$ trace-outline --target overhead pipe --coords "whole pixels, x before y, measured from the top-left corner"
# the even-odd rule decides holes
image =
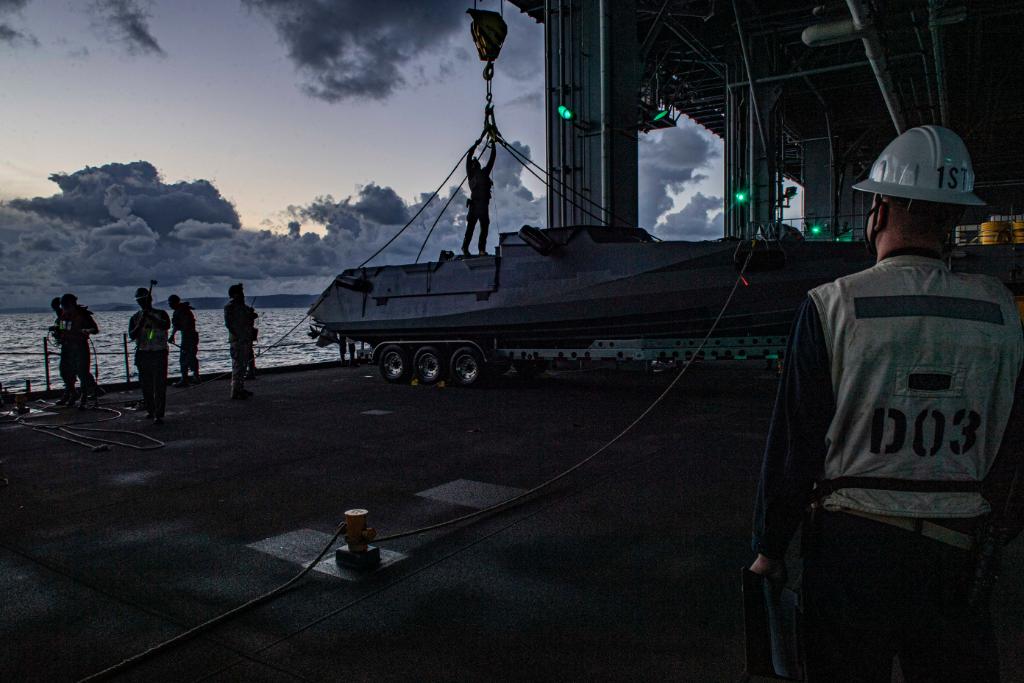
[[[879,37],[869,18],[864,12],[859,0],[846,0],[850,14],[850,18],[821,23],[806,28],[802,33],[802,42],[811,47],[837,44],[859,39],[863,42],[866,56],[878,83],[884,101],[893,123],[898,133],[902,133],[905,128],[905,120],[899,105],[895,87]]]
[[[929,0],[928,6],[929,26],[934,57],[936,85],[940,114],[940,120],[943,127],[948,127],[948,97],[946,87],[942,25],[950,22],[942,20],[940,16],[941,3],[934,0]]]
[[[902,134],[906,127],[903,115],[899,107],[895,86],[885,58],[884,50],[878,37],[877,31],[872,27],[870,19],[864,14],[860,0],[846,0],[856,30],[861,36],[866,55],[878,82],[882,95],[891,118],[898,134]]]

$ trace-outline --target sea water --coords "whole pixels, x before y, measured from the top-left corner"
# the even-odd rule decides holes
[[[22,389],[26,380],[31,382],[34,391],[46,388],[46,375],[43,340],[56,317],[51,313],[5,314],[0,314],[0,382],[7,389]],[[92,365],[98,364],[98,381],[102,383],[126,381],[123,334],[127,333],[129,320],[135,311],[115,312],[93,312],[100,331],[91,338],[95,349]],[[268,350],[256,360],[257,368],[339,360],[339,346],[335,344],[320,348],[308,335],[309,325],[307,320],[289,334],[278,347]],[[196,310],[195,314],[200,338],[198,355],[201,375],[229,371],[231,364],[222,310]],[[305,316],[306,308],[269,308],[259,309],[257,353],[276,342]],[[49,339],[51,387],[63,387],[59,374],[59,348]],[[168,374],[172,380],[179,376],[178,348],[170,346]],[[133,360],[134,343],[128,340],[128,369],[131,379],[138,379]]]

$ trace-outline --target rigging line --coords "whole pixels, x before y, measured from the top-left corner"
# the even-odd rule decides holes
[[[590,217],[602,224],[608,227],[608,223],[603,218],[592,213],[575,202],[556,188],[548,183],[519,158],[513,155],[513,158],[517,160],[524,168],[542,183],[551,191],[561,197],[571,205]],[[499,141],[505,149],[509,148],[503,141]]]
[[[499,141],[506,150],[515,157],[520,163],[525,165],[524,161],[535,167],[547,176],[547,181],[541,181],[546,187],[551,187],[551,183],[557,183],[565,188],[571,193],[582,199],[601,211],[608,211],[607,208],[589,197],[585,194],[573,188],[567,183],[556,177],[544,168],[540,166],[524,154],[515,149],[505,138],[501,137]],[[613,217],[622,220],[621,217],[612,214]]]
[[[436,197],[459,167],[469,153],[469,149],[462,155],[451,171],[429,198],[416,212],[408,222],[392,237],[374,253],[360,264],[357,268],[362,268],[370,261],[376,257],[395,241],[419,216],[430,202]]]
[[[604,206],[577,190],[558,178],[510,145],[506,139],[502,138],[499,141],[506,150],[510,152],[520,163],[525,165],[523,160],[538,169],[548,177],[548,181],[539,178],[543,184],[550,189],[557,192],[551,184],[553,182],[559,184],[573,194],[587,202],[597,209],[606,213],[626,226],[631,227],[638,227],[608,209]],[[607,226],[611,225],[605,219],[601,218],[600,221]],[[588,213],[588,215],[593,216],[593,214]],[[535,173],[533,175],[537,177]]]
[[[538,164],[525,154],[516,149],[509,141],[502,136],[499,140],[507,147],[508,151],[536,168],[547,176],[549,181],[564,186],[570,192],[597,208],[607,212],[607,207],[594,200],[584,193],[571,187],[568,183],[562,180]],[[612,216],[625,223],[629,223],[612,212]]]
[[[717,316],[699,345],[673,380],[657,398],[634,420],[615,436],[590,455],[563,472],[512,498],[471,513],[442,522],[417,529],[374,538],[375,544],[420,534],[453,525],[497,510],[515,503],[542,490],[566,477],[591,461],[620,440],[639,424],[664,400],[691,366],[715,331],[733,299],[753,254],[751,250],[735,280],[732,288]]]
[[[707,333],[693,354],[669,385],[636,419],[617,435],[592,454],[564,472],[521,494],[506,501],[458,518],[412,531],[373,539],[378,543],[437,529],[483,515],[518,501],[556,482],[583,466],[623,437],[650,414],[667,396],[687,371],[708,342],[731,303],[752,257],[753,249],[748,254],[727,298]],[[338,614],[407,580],[533,517],[562,501],[575,491],[570,491],[566,495],[467,544],[389,583],[350,601],[260,648],[251,654],[254,657]],[[198,681],[205,681],[239,664],[240,659],[202,677]],[[591,488],[611,478],[614,474],[608,474],[585,488]],[[639,464],[645,464],[654,458],[649,458]]]
[[[629,425],[588,457],[556,476],[511,499],[484,509],[437,524],[409,531],[376,538],[377,543],[419,534],[453,525],[488,513],[516,502],[551,485],[579,469],[620,440],[651,413],[667,396],[688,370],[708,341],[729,307],[751,259],[753,252],[751,248],[730,292],[712,325],[692,356],[664,391]],[[314,560],[289,581],[231,610],[198,625],[145,651],[83,679],[79,683],[104,679],[122,672],[155,655],[214,627],[245,611],[274,598],[296,584],[317,565],[330,550],[347,527],[342,523]],[[289,635],[289,637],[372,596],[376,591],[346,604],[324,617]],[[447,556],[434,563],[445,560]]]
[[[119,663],[81,679],[79,683],[102,680],[123,672],[149,658],[177,644],[188,640],[239,614],[267,601],[288,590],[308,574],[322,559],[341,535],[345,532],[346,524],[342,523],[317,557],[309,564],[293,577],[279,586],[230,610],[189,629],[142,652],[123,660]]]
[[[460,192],[468,177],[469,176],[465,176],[458,187],[451,195],[435,219],[423,241],[423,242],[417,255],[415,263],[418,263],[425,247],[431,235],[438,223],[440,219],[444,214],[456,196],[460,196],[461,192]]]

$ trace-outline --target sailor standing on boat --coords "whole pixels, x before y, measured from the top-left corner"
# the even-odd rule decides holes
[[[246,399],[253,394],[244,388],[244,380],[253,355],[253,332],[255,319],[258,317],[253,308],[247,305],[242,283],[231,285],[228,291],[231,300],[224,308],[224,320],[228,331],[232,362],[231,385],[231,398],[238,400]]]
[[[961,139],[949,129],[928,125],[904,132],[881,153],[868,178],[853,189],[875,193],[864,236],[878,263],[872,268],[811,290],[794,323],[765,453],[755,511],[753,547],[758,556],[750,571],[784,582],[784,555],[793,533],[804,519],[802,588],[807,681],[889,681],[896,654],[907,681],[998,681],[1000,669],[987,604],[968,605],[975,569],[974,540],[981,524],[999,525],[1006,540],[1018,535],[1023,522],[1007,503],[1014,473],[1024,460],[1024,402],[1021,378],[1024,341],[1012,294],[996,278],[952,273],[940,254],[965,205],[979,205],[970,158]]]
[[[168,331],[171,326],[171,320],[165,311],[153,308],[151,290],[144,288],[138,288],[134,296],[141,309],[130,318],[128,335],[136,344],[135,361],[138,371],[147,418],[154,419],[155,424],[162,424],[165,412],[167,371],[169,350],[168,343]]]
[[[478,139],[469,150],[466,162],[466,170],[470,191],[470,197],[468,201],[467,227],[461,253],[465,256],[470,256],[469,248],[476,223],[479,222],[480,230],[478,241],[478,254],[487,255],[486,244],[489,227],[489,205],[493,183],[490,177],[495,161],[496,149],[493,139],[489,141],[487,145],[490,149],[490,156],[486,165],[482,167],[479,160],[475,158],[475,151],[482,140]]]

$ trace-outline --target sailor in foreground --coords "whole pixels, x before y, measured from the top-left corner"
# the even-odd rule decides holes
[[[151,289],[138,288],[134,296],[141,309],[130,318],[128,335],[136,344],[135,359],[148,418],[153,419],[156,424],[162,424],[165,412],[168,357],[168,331],[171,326],[170,318],[165,311],[153,308]]]
[[[244,381],[253,353],[253,337],[254,323],[257,315],[253,309],[245,303],[245,296],[242,283],[231,285],[228,291],[230,301],[224,308],[224,321],[229,333],[229,340],[232,363],[231,382],[231,398],[240,400],[249,398],[253,393],[244,388]]]
[[[1003,284],[989,276],[952,274],[940,254],[966,205],[984,204],[973,192],[974,175],[967,149],[955,132],[928,125],[905,132],[888,145],[857,189],[875,194],[864,237],[878,261],[874,267],[811,290],[794,324],[763,463],[755,511],[753,572],[784,582],[786,549],[797,527],[804,521],[802,580],[806,674],[809,681],[889,681],[896,654],[907,681],[991,681],[999,679],[999,664],[986,600],[971,606],[969,598],[975,573],[974,539],[984,524],[995,525],[1007,541],[1021,531],[1020,506],[1007,498],[1024,450],[1024,403],[1021,379],[1024,339],[1013,297]]]
[[[477,147],[482,140],[478,139],[469,150],[466,160],[466,170],[470,192],[470,198],[467,202],[468,211],[466,219],[467,226],[462,249],[463,256],[470,256],[469,249],[476,223],[479,222],[480,228],[478,243],[478,254],[486,255],[486,244],[489,227],[489,205],[493,183],[490,177],[495,162],[496,148],[493,140],[489,141],[490,155],[487,165],[483,166],[474,156]]]

